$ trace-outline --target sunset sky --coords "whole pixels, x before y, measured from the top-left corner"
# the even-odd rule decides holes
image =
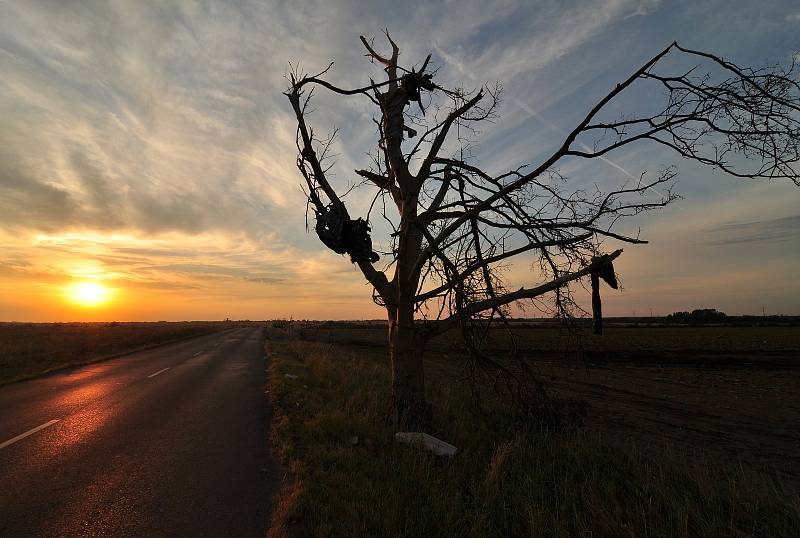
[[[475,148],[483,168],[498,172],[537,160],[610,89],[673,40],[692,48],[707,50],[743,65],[788,64],[800,48],[800,5],[795,1],[644,1],[610,0],[594,2],[357,2],[0,0],[0,321],[157,320],[284,317],[326,319],[379,318],[384,313],[371,303],[371,290],[348,260],[325,249],[305,227],[305,200],[295,166],[294,123],[285,92],[288,61],[299,62],[310,72],[337,61],[328,78],[345,86],[362,85],[382,73],[363,56],[358,34],[377,35],[387,26],[408,64],[418,63],[431,51],[440,83],[471,87],[500,80],[506,90],[499,120],[484,129]],[[624,290],[604,296],[608,315],[654,314],[712,306],[730,313],[800,314],[800,189],[787,181],[759,182],[736,179],[682,160],[659,148],[643,145],[609,156],[610,162],[591,162],[562,171],[571,180],[614,186],[622,175],[677,164],[679,202],[635,222],[650,245],[628,245],[617,264]],[[355,168],[363,167],[374,133],[368,101],[332,99],[320,94],[313,122],[319,128],[340,127],[336,180],[343,186]],[[516,285],[536,283],[523,258],[510,275]],[[356,193],[352,214],[363,215],[370,199]],[[108,296],[95,296],[86,283],[101,283]]]

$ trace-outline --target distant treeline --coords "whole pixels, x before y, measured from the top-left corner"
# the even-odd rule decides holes
[[[664,318],[667,324],[674,325],[709,325],[742,326],[755,326],[772,325],[791,326],[800,325],[800,316],[785,316],[779,315],[765,316],[749,315],[733,316],[729,316],[723,312],[713,309],[696,309],[690,312],[685,311],[672,313]]]
[[[696,309],[690,312],[677,312],[664,316],[607,317],[604,321],[608,327],[645,327],[680,326],[800,326],[800,316],[771,315],[767,316],[749,315],[731,316],[715,309]],[[386,320],[344,320],[340,321],[306,320],[275,320],[271,322],[273,328],[286,328],[292,324],[297,328],[338,329],[373,329],[386,330],[387,324]],[[535,327],[553,327],[563,325],[565,320],[550,318],[517,318],[510,321],[516,326]],[[591,318],[576,318],[567,322],[579,327],[590,327],[592,323]]]

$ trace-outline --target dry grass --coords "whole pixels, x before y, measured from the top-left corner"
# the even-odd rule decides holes
[[[316,536],[762,536],[800,536],[800,497],[771,479],[740,470],[719,468],[701,456],[690,458],[676,450],[643,453],[633,445],[610,445],[601,435],[585,433],[559,434],[536,431],[512,411],[499,407],[477,408],[461,387],[437,373],[430,376],[429,395],[435,409],[434,433],[459,447],[459,455],[448,461],[394,442],[392,428],[386,424],[388,374],[382,350],[285,338],[286,330],[272,330],[267,346],[272,362],[272,396],[280,421],[274,432],[281,456],[295,482],[278,500],[277,520],[299,520],[305,533]]]
[[[232,322],[155,322],[149,323],[114,322],[110,323],[0,323],[0,384],[16,381],[68,366],[82,364],[140,348],[225,329],[234,326]]]

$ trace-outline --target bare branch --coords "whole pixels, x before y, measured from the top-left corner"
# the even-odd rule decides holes
[[[549,282],[533,288],[521,288],[517,291],[508,293],[504,295],[465,305],[461,311],[454,315],[441,321],[435,330],[435,334],[440,334],[447,331],[459,322],[460,317],[471,315],[486,310],[522,300],[534,298],[555,290],[573,281],[588,275],[596,268],[616,259],[623,251],[619,249],[608,255],[601,256],[597,260],[578,271],[561,276]]]

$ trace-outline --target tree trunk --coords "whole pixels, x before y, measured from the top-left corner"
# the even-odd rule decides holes
[[[404,208],[401,222],[401,235],[399,243],[395,280],[397,287],[396,304],[389,306],[390,340],[390,358],[392,370],[392,409],[395,421],[398,427],[415,431],[424,431],[430,422],[430,411],[426,400],[423,355],[424,341],[417,327],[414,317],[415,294],[417,290],[419,275],[414,273],[412,266],[419,252],[421,241],[421,235],[416,226],[416,197],[404,201]]]
[[[422,244],[422,233],[417,217],[420,182],[410,174],[402,150],[404,127],[404,108],[409,102],[405,87],[393,83],[381,99],[381,106],[384,116],[385,155],[400,191],[398,207],[400,214],[400,225],[394,281],[396,288],[396,295],[387,307],[390,327],[390,359],[392,370],[392,406],[393,418],[398,427],[415,431],[423,431],[429,423],[430,415],[426,399],[423,358],[423,342],[414,320],[415,296],[418,290],[419,274],[414,268]],[[390,77],[395,78],[394,72],[390,65]],[[396,55],[392,61],[396,63]]]
[[[398,309],[390,309],[389,315],[390,359],[392,374],[392,418],[398,427],[415,431],[424,431],[430,422],[430,412],[425,395],[425,383],[423,357],[424,344],[413,321],[413,308]]]

